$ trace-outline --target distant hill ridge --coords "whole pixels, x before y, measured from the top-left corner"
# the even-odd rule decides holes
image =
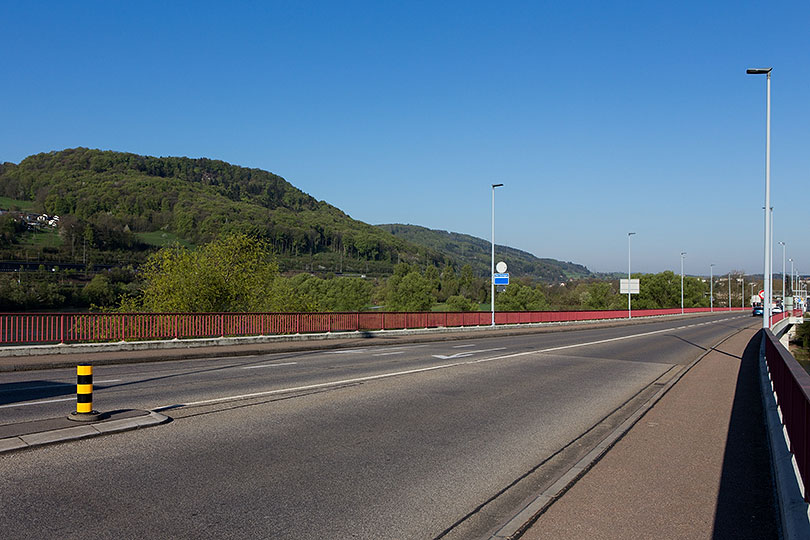
[[[378,227],[406,241],[427,247],[460,261],[471,264],[475,273],[488,276],[491,268],[491,242],[486,240],[466,234],[431,229],[415,225],[395,224],[379,224]],[[527,276],[546,281],[565,281],[571,278],[582,278],[593,277],[592,273],[583,265],[546,258],[539,258],[532,254],[515,248],[496,244],[497,260],[503,260],[507,263],[509,274],[517,276]]]
[[[409,226],[373,226],[351,218],[341,210],[302,191],[278,175],[259,169],[242,167],[207,158],[153,157],[121,152],[77,148],[32,155],[18,164],[0,163],[0,196],[19,201],[33,201],[33,210],[62,217],[59,238],[61,246],[38,249],[38,257],[66,260],[77,257],[76,246],[90,240],[96,263],[142,260],[155,246],[149,244],[159,237],[175,238],[196,245],[228,232],[245,232],[265,238],[276,250],[282,268],[290,271],[390,273],[398,261],[441,265],[449,263],[459,267],[469,262],[477,274],[484,276],[489,274],[486,241],[469,236],[442,232],[439,236],[427,234],[425,228]],[[590,274],[584,266],[537,258],[525,252],[508,248],[510,272],[547,280],[554,280]]]

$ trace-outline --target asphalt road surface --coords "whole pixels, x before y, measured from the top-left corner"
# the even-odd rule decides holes
[[[753,322],[749,315],[721,313],[682,320],[665,320],[630,326],[492,338],[410,344],[372,340],[364,348],[100,367],[95,369],[95,408],[106,411],[127,408],[159,410],[174,421],[152,428],[0,455],[0,529],[6,538],[360,538],[377,539],[486,538],[544,486],[549,485],[659,388],[661,384],[722,339]],[[4,373],[0,383],[0,424],[66,415],[75,403],[75,373],[71,370]]]

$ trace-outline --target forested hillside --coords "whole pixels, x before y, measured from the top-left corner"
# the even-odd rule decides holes
[[[489,242],[475,237],[406,225],[370,225],[353,219],[339,209],[301,191],[279,176],[260,169],[245,168],[206,158],[156,157],[81,148],[32,155],[18,164],[0,164],[0,210],[16,210],[17,214],[0,215],[0,261],[20,261],[85,265],[96,264],[139,266],[157,248],[175,242],[188,246],[201,245],[228,234],[245,233],[266,241],[274,249],[281,272],[391,275],[397,263],[461,267],[468,263],[477,277],[489,275]],[[499,257],[507,261],[511,274],[550,282],[591,276],[585,266],[539,258],[520,250],[498,246]]]
[[[425,228],[413,225],[393,224],[383,224],[378,227],[406,241],[430,248],[446,255],[463,264],[471,264],[475,275],[488,275],[491,267],[491,242],[469,235]],[[541,259],[527,252],[506,246],[496,245],[496,260],[502,260],[507,263],[509,273],[519,277],[524,276],[549,282],[557,282],[594,276],[585,266],[569,262],[563,262],[552,259]]]
[[[352,219],[340,210],[299,190],[282,178],[266,171],[235,166],[218,160],[143,156],[127,153],[77,148],[29,156],[18,165],[7,163],[0,165],[0,195],[9,199],[33,202],[32,210],[60,216],[61,256],[69,255],[76,259],[78,244],[85,250],[88,239],[98,262],[131,261],[132,252],[150,251],[149,243],[157,237],[146,233],[162,232],[164,237],[200,244],[226,233],[249,233],[267,240],[280,257],[282,268],[302,270],[319,268],[333,271],[370,270],[387,273],[399,259],[441,264],[445,257],[432,250],[418,247],[365,223]],[[40,255],[51,254],[52,250],[41,250]]]

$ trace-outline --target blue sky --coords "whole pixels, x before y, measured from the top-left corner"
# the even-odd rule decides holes
[[[633,231],[633,271],[679,271],[682,250],[687,274],[740,270],[762,272],[765,159],[765,77],[745,75],[747,67],[772,66],[772,203],[774,207],[774,243],[784,240],[799,269],[810,274],[807,189],[810,170],[810,2],[769,2],[468,2],[15,2],[0,0],[3,15],[0,160],[17,163],[30,154],[80,146],[163,156],[207,157],[272,171],[308,193],[368,223],[408,223],[490,238],[490,183],[505,183],[496,193],[496,241],[546,257],[581,263],[596,271],[627,271],[627,231]],[[781,272],[781,245],[773,264]]]

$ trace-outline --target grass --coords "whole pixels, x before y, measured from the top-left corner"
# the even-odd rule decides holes
[[[62,246],[63,241],[55,228],[49,228],[41,230],[23,233],[21,244],[25,246],[29,246],[35,248],[58,248]]]
[[[0,209],[7,210],[18,209],[24,211],[29,211],[33,209],[35,203],[32,201],[26,201],[13,199],[6,197],[0,197]]]
[[[153,231],[151,232],[146,232],[136,233],[136,237],[141,241],[151,246],[162,247],[175,243],[179,243],[182,247],[191,248],[195,246],[170,232],[164,231]]]
[[[804,324],[797,328],[797,333],[800,335],[794,336],[795,340],[791,341],[789,348],[791,354],[808,373],[810,373],[810,350],[801,346],[802,340],[801,334],[806,333],[804,325],[810,324],[810,320],[805,319]]]
[[[800,342],[794,341],[790,343],[789,351],[791,354],[804,369],[810,374],[810,351],[801,346]]]

